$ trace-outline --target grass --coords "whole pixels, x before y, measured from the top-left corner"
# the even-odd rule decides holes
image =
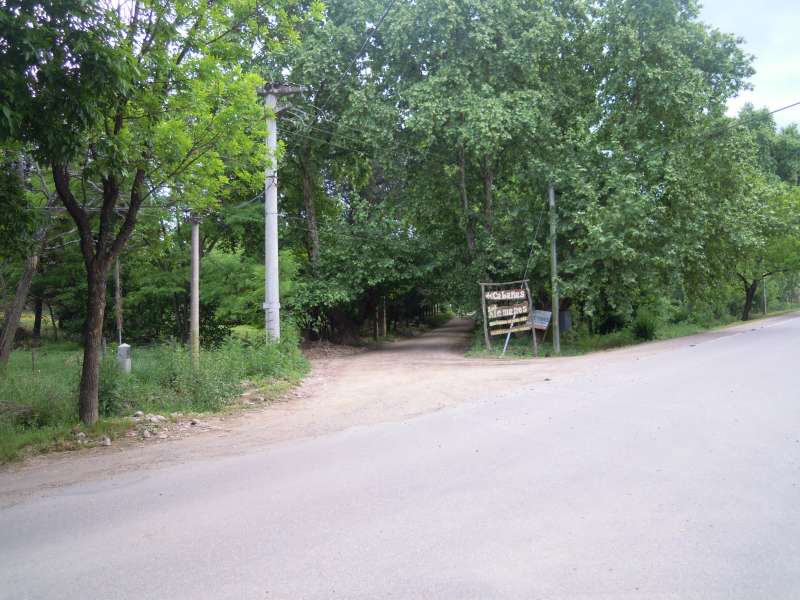
[[[6,369],[0,375],[0,401],[6,410],[0,410],[0,462],[7,462],[26,454],[79,447],[73,429],[80,426],[90,444],[106,434],[113,439],[131,427],[124,417],[138,410],[155,413],[183,412],[188,413],[221,411],[230,406],[243,390],[243,382],[259,388],[267,398],[275,398],[297,383],[308,370],[308,364],[299,351],[296,338],[288,331],[279,344],[266,344],[261,334],[246,332],[228,339],[220,348],[201,351],[200,369],[194,371],[189,353],[184,346],[163,344],[146,347],[133,347],[133,368],[129,376],[118,370],[112,349],[102,362],[99,399],[101,419],[94,427],[86,428],[78,424],[77,401],[82,352],[76,344],[47,342],[41,348],[15,350]]]
[[[646,341],[636,337],[632,329],[627,328],[607,334],[587,334],[574,329],[563,334],[561,338],[561,356],[575,356],[637,344]],[[682,322],[658,325],[654,340],[663,340],[692,335],[706,331],[742,323],[738,318],[731,316],[727,316],[722,318],[698,322]],[[497,336],[493,338],[491,351],[485,348],[482,328],[478,327],[474,333],[473,340],[467,356],[485,358],[501,358],[505,336]],[[521,334],[512,334],[505,357],[511,359],[534,358],[530,334],[526,332]],[[780,309],[765,315],[763,313],[751,315],[751,321],[777,316],[800,309],[800,304],[780,305]],[[539,343],[539,357],[547,357],[554,355],[551,339],[551,330],[548,330],[545,341]]]
[[[637,342],[630,330],[623,330],[605,335],[578,336],[567,332],[561,337],[561,356],[573,356],[630,345]],[[477,327],[471,346],[466,356],[486,358],[488,357],[501,358],[505,336],[495,336],[492,340],[492,350],[487,350],[484,345],[483,331]],[[531,338],[529,333],[512,334],[505,357],[514,359],[534,357]],[[545,340],[538,343],[539,357],[546,357],[554,355],[549,330]]]

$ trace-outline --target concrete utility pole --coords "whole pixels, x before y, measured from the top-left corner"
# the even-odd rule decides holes
[[[199,229],[200,219],[195,215],[191,215],[189,220],[191,224],[191,290],[190,313],[190,343],[193,365],[196,370],[199,366],[200,344],[200,303],[199,299],[200,287],[200,236]]]
[[[766,277],[762,277],[762,288],[763,308],[763,312],[765,316],[768,311],[767,293],[766,284]]]
[[[560,335],[559,312],[559,296],[557,266],[557,249],[556,245],[557,237],[557,220],[556,205],[554,187],[551,182],[548,188],[550,229],[551,255],[551,277],[552,299],[552,316],[553,338],[553,346],[555,354],[560,354]]]
[[[267,341],[278,341],[280,337],[279,267],[278,262],[278,219],[277,156],[277,129],[276,116],[280,110],[277,104],[278,97],[303,92],[305,87],[282,84],[270,84],[259,90],[258,95],[265,97],[267,112],[267,165],[265,175],[265,300],[264,304]]]
[[[114,273],[115,285],[115,318],[118,337],[118,343],[120,346],[123,342],[123,313],[122,298],[121,283],[120,260],[118,256],[115,262],[115,269]]]

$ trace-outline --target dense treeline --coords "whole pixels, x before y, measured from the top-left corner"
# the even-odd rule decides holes
[[[470,311],[479,303],[476,281],[518,279],[527,269],[538,306],[549,307],[545,191],[552,183],[558,196],[561,308],[570,309],[577,324],[593,333],[617,330],[644,312],[664,321],[735,312],[747,319],[764,278],[785,301],[796,300],[800,265],[800,133],[794,126],[779,130],[769,112],[748,107],[736,119],[725,116],[727,100],[746,87],[752,68],[737,39],[700,23],[692,0],[555,0],[419,0],[415,2],[269,0],[187,1],[129,0],[116,9],[76,0],[0,0],[0,88],[2,285],[6,340],[16,332],[15,316],[26,302],[40,319],[51,314],[63,333],[85,335],[82,418],[95,419],[101,338],[116,338],[114,266],[120,264],[124,338],[139,341],[187,339],[190,213],[202,217],[201,333],[205,344],[220,343],[235,326],[262,324],[264,115],[255,90],[266,81],[288,80],[308,87],[305,94],[290,99],[280,118],[281,293],[286,315],[307,337],[345,340],[418,318],[442,302]]]

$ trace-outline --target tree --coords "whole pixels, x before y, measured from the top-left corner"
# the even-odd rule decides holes
[[[360,169],[380,184],[382,202],[371,205],[376,220],[390,216],[414,229],[412,243],[428,247],[432,256],[420,288],[446,287],[449,297],[474,308],[476,277],[517,278],[529,265],[535,279],[542,281],[546,254],[535,237],[547,183],[556,182],[562,216],[559,236],[566,304],[572,303],[602,328],[623,325],[642,304],[703,295],[715,286],[711,274],[727,254],[715,255],[718,213],[726,195],[739,200],[749,184],[743,178],[730,175],[744,158],[740,143],[718,138],[716,130],[729,125],[724,116],[726,100],[744,86],[751,69],[737,39],[701,24],[696,3],[667,0],[643,4],[612,0],[591,4],[567,0],[551,3],[428,0],[397,6],[378,32],[367,30],[367,42],[357,60],[350,59],[359,48],[358,19],[382,13],[379,3],[357,2],[354,26],[346,16],[348,8],[331,2],[323,28],[307,37],[285,64],[295,81],[311,85],[315,99],[303,109],[311,117],[287,132],[287,160],[281,175],[288,202],[307,223],[286,225],[308,239],[309,255],[318,254],[319,220],[307,206],[337,208],[339,197],[368,197],[370,185],[351,177]],[[343,73],[333,94],[324,92],[325,72]],[[297,202],[300,181],[313,181],[303,203]],[[724,279],[728,273],[718,269],[712,275]],[[546,286],[539,285],[535,292],[543,297]]]
[[[56,195],[49,191],[38,165],[28,165],[25,155],[21,154],[17,171],[18,183],[14,191],[19,194],[17,205],[30,214],[36,214],[38,208],[42,210],[35,229],[25,241],[24,264],[13,298],[6,308],[2,332],[0,332],[0,366],[6,365],[10,357],[19,323],[35,275],[38,269],[41,256],[44,252],[52,222],[52,213],[56,199]],[[28,166],[38,174],[38,186],[29,185],[27,179]],[[41,323],[41,307],[37,313],[39,327]],[[23,224],[32,222],[27,218],[21,220]],[[28,187],[32,188],[30,194],[26,193]],[[19,231],[12,237],[20,237]]]
[[[109,269],[129,241],[145,200],[160,205],[175,199],[170,192],[179,188],[198,209],[215,203],[214,195],[225,182],[223,154],[218,150],[239,134],[256,135],[259,129],[255,91],[260,79],[243,71],[246,43],[273,47],[291,31],[292,5],[240,2],[219,6],[207,0],[170,2],[140,0],[118,9],[76,0],[4,0],[2,14],[3,63],[0,72],[2,123],[0,137],[20,139],[31,145],[35,156],[50,166],[57,194],[77,226],[87,282],[84,356],[79,399],[80,418],[88,424],[97,421],[99,364]]]
[[[4,261],[24,255],[27,249],[27,245],[35,227],[36,215],[28,204],[25,191],[26,172],[25,155],[21,148],[10,146],[0,149],[0,261]]]
[[[741,282],[744,294],[741,320],[749,320],[756,293],[767,277],[780,273],[800,272],[800,192],[797,187],[777,186],[765,186],[758,195],[753,197],[752,201],[742,207],[744,214],[735,215],[750,226],[742,232],[735,265],[735,274]]]

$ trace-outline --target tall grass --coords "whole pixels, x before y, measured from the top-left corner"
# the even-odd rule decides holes
[[[298,341],[292,329],[287,329],[280,343],[268,344],[257,334],[229,338],[218,348],[201,351],[199,368],[194,370],[190,353],[182,344],[164,344],[132,349],[132,373],[124,374],[119,370],[112,348],[102,361],[99,396],[101,418],[110,421],[138,410],[146,412],[203,412],[220,410],[240,394],[245,380],[261,386],[275,380],[297,382],[307,370],[308,365],[298,348]],[[34,351],[33,359],[29,350],[15,350],[7,367],[0,374],[0,402],[7,408],[0,411],[0,461],[12,458],[26,445],[43,446],[64,437],[78,422],[77,401],[82,355],[79,346],[66,344],[49,344]]]

